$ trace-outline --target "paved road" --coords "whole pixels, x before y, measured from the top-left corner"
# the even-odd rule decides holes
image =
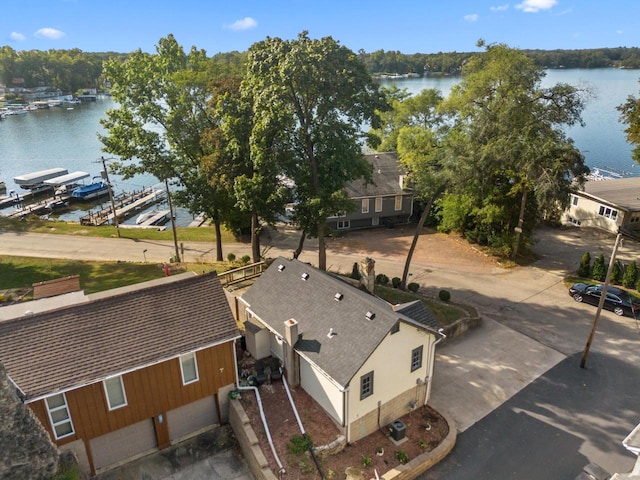
[[[431,262],[428,255],[415,260],[412,267],[412,280],[418,282],[424,291],[435,293],[442,287],[451,291],[453,300],[476,306],[487,320],[480,329],[439,349],[433,388],[433,403],[438,408],[446,408],[458,423],[459,443],[452,456],[442,464],[439,479],[476,478],[574,478],[581,465],[594,461],[611,471],[629,471],[633,458],[621,451],[620,442],[640,419],[637,407],[637,399],[640,358],[638,327],[634,322],[604,311],[585,370],[578,369],[576,357],[583,349],[593,320],[595,308],[571,301],[563,281],[564,276],[575,270],[584,251],[589,251],[593,257],[603,253],[607,259],[613,247],[613,238],[606,234],[575,229],[550,230],[541,229],[534,249],[539,259],[531,266],[508,269],[492,268],[471,268],[454,260],[444,268],[442,262]],[[142,241],[1,232],[0,253],[60,258],[166,262],[173,253],[172,242]],[[397,277],[402,273],[404,252],[389,248],[383,251],[375,244],[376,271]],[[367,253],[367,245],[357,251],[329,250],[328,258],[329,269],[350,272],[352,264]],[[290,255],[297,242],[296,236],[278,235],[264,243],[267,256]],[[187,261],[210,260],[215,257],[214,245],[190,243],[184,245],[184,257]],[[632,242],[626,242],[618,257],[627,260],[639,257],[640,249]],[[314,243],[308,242],[300,260],[316,263],[317,255]],[[249,245],[225,245],[225,253],[249,254]],[[540,477],[509,475],[509,467],[513,471],[546,472]],[[485,472],[479,476],[455,474],[463,463],[472,471]],[[604,381],[614,376],[616,381]]]

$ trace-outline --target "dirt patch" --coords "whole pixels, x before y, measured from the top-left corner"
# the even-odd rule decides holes
[[[435,448],[448,434],[448,425],[442,416],[430,407],[422,406],[400,419],[405,425],[406,440],[398,445],[394,444],[386,428],[346,446],[341,452],[318,459],[319,464],[326,478],[344,478],[344,473],[348,467],[358,468],[366,478],[375,478],[375,471],[380,475],[397,466]],[[297,441],[291,442],[292,437],[301,437],[301,431],[281,380],[259,386],[264,412],[276,452],[286,472],[286,478],[315,480],[321,478],[313,459],[308,453],[292,453],[291,448]],[[291,393],[304,429],[316,447],[328,444],[336,440],[340,433],[338,428],[333,421],[324,411],[301,387],[291,389]],[[267,437],[261,421],[258,405],[254,393],[250,391],[241,391],[241,401],[250,419],[272,471],[277,474],[279,468],[272,454]]]

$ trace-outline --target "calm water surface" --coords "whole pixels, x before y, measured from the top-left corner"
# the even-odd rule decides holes
[[[98,120],[105,117],[105,111],[115,105],[109,97],[101,97],[98,101],[74,105],[69,110],[66,106],[31,112],[25,115],[11,116],[0,122],[0,178],[6,182],[8,190],[20,190],[13,182],[14,176],[55,167],[62,167],[72,171],[85,171],[98,176],[102,168],[100,158],[107,155],[101,151],[102,146],[97,135],[104,132]],[[638,96],[640,89],[639,83],[640,70],[604,69],[569,69],[565,70],[548,70],[543,85],[551,85],[562,82],[578,86],[588,86],[594,93],[594,97],[589,99],[583,117],[586,127],[572,127],[566,131],[585,156],[587,165],[611,170],[629,175],[640,175],[640,167],[631,158],[631,147],[625,140],[624,125],[619,122],[616,107],[624,102],[629,95]],[[379,81],[383,85],[395,84],[415,94],[426,88],[437,88],[446,96],[459,79],[455,77],[439,78],[419,78]],[[158,180],[152,176],[139,176],[126,181],[115,175],[110,175],[115,192],[136,190],[157,184]],[[185,217],[184,211],[178,217]]]

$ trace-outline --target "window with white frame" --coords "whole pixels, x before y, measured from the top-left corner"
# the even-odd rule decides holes
[[[412,372],[422,367],[423,351],[423,346],[420,346],[412,350],[411,357],[411,372]]]
[[[56,395],[46,398],[46,403],[49,417],[55,436],[55,440],[60,439],[68,436],[74,434],[74,430],[64,392]]]
[[[364,215],[365,214],[369,213],[369,200],[367,197],[366,199],[362,199],[361,204],[361,211]]]
[[[404,198],[400,195],[396,195],[395,198],[395,205],[394,207],[395,211],[399,211],[402,210],[402,198]]]
[[[579,197],[577,195],[573,195],[572,193],[571,198],[571,204],[572,206],[576,206],[578,205]]]
[[[361,376],[361,388],[360,401],[372,395],[373,393],[373,371]]]
[[[346,229],[350,228],[350,220],[339,220],[341,221],[337,221],[337,229]]]
[[[194,351],[192,353],[180,356],[180,363],[181,369],[183,386],[195,382],[199,380],[197,364],[196,355]]]
[[[598,215],[612,220],[616,220],[618,214],[617,210],[613,209],[613,208],[602,205],[600,205]]]
[[[383,201],[382,197],[376,197],[375,200],[375,211],[377,212],[381,212],[382,210]]]
[[[127,405],[127,401],[123,383],[122,376],[118,376],[107,379],[103,382],[108,404],[109,410],[112,410],[123,407]]]

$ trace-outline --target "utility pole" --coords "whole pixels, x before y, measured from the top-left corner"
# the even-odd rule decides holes
[[[110,200],[112,208],[113,219],[113,223],[116,229],[117,235],[120,239],[121,236],[116,212],[116,208],[111,185],[108,175],[106,164],[106,159],[103,157],[101,157],[101,161],[103,166],[104,177],[107,183]]]
[[[584,349],[580,364],[580,368],[585,368],[586,359],[589,352],[592,341],[596,331],[600,315],[603,308],[607,290],[609,285],[611,275],[618,247],[623,236],[618,232],[611,256],[602,290],[600,299],[590,334]]]
[[[170,217],[172,228],[173,236],[175,251],[175,256],[176,262],[180,263],[180,258],[177,239],[177,235],[174,214],[168,181],[165,177],[164,181],[166,190],[168,204],[170,212]]]

